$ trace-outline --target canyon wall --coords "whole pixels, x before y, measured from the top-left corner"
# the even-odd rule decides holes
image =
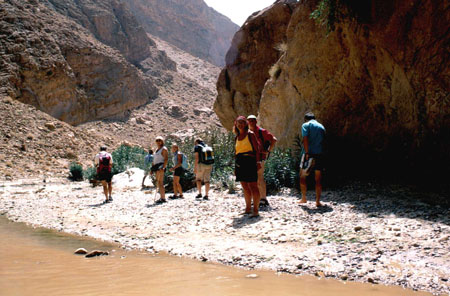
[[[164,40],[193,55],[208,61],[219,66],[224,66],[224,56],[229,47],[233,34],[240,28],[226,17],[207,6],[203,0],[131,0],[126,3],[147,32]]]
[[[215,110],[224,126],[230,129],[237,114],[247,115],[251,113],[259,115],[259,123],[277,136],[282,147],[293,146],[300,129],[305,111],[313,111],[326,128],[329,154],[333,161],[346,155],[361,167],[392,163],[397,168],[411,168],[420,163],[422,167],[430,166],[437,167],[441,161],[447,164],[450,133],[449,58],[449,27],[450,13],[449,4],[444,1],[420,0],[403,0],[390,3],[374,0],[357,7],[358,17],[347,17],[337,23],[333,31],[327,33],[327,28],[311,19],[311,12],[317,7],[318,1],[278,1],[270,8],[251,19],[235,36],[241,43],[233,44],[227,55],[235,58],[228,60],[217,84],[218,94],[215,104]],[[270,30],[268,34],[256,34],[279,22],[280,17],[288,17],[287,5],[293,10],[286,22],[284,32]],[[273,48],[280,40],[284,40],[278,59]]]

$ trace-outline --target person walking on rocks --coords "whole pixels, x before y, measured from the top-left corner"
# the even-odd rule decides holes
[[[235,120],[234,131],[236,135],[235,142],[235,171],[236,181],[240,181],[243,189],[246,207],[244,214],[251,214],[251,217],[259,217],[259,212],[260,194],[257,183],[258,177],[257,171],[261,168],[261,153],[262,151],[261,144],[256,136],[249,128],[247,119],[243,116],[240,116]],[[253,212],[251,207],[253,201]]]
[[[209,146],[207,146],[201,138],[197,138],[194,143],[194,157],[195,155],[194,164],[194,173],[196,177],[196,184],[198,192],[196,199],[201,199],[202,197],[201,187],[203,182],[205,186],[205,195],[203,196],[203,200],[209,200],[210,179],[212,168],[213,161],[212,150]]]
[[[166,203],[165,194],[165,190],[163,182],[164,180],[164,174],[167,166],[168,160],[168,149],[164,145],[164,139],[159,135],[156,139],[157,148],[154,155],[153,164],[151,171],[156,173],[156,186],[160,194],[160,198],[156,202],[157,204]]]
[[[173,199],[184,198],[183,195],[182,188],[180,182],[180,178],[184,171],[184,169],[182,165],[183,163],[183,157],[185,157],[181,152],[178,146],[175,142],[173,145],[172,143],[173,162],[174,166],[169,170],[173,172],[173,185],[174,195],[173,195],[168,198]]]
[[[112,202],[112,173],[113,159],[111,154],[106,151],[108,147],[102,146],[99,153],[95,156],[94,161],[97,171],[97,180],[101,181],[103,187],[103,191],[106,199],[105,203]]]
[[[260,193],[261,198],[260,203],[260,207],[268,207],[269,205],[266,194],[266,183],[264,177],[265,161],[267,160],[277,141],[277,140],[268,130],[264,129],[257,125],[257,119],[255,115],[249,115],[247,118],[249,127],[252,132],[257,136],[262,145],[261,162],[261,167],[258,171],[258,186]]]
[[[148,169],[153,162],[153,158],[154,158],[153,154],[153,150],[151,149],[149,149],[148,154],[145,156],[144,163],[145,170],[144,175],[142,182],[142,186],[141,187],[145,188],[144,182],[145,184],[145,180],[148,175],[150,170]]]
[[[307,202],[306,195],[307,188],[306,179],[310,171],[314,171],[315,177],[316,207],[322,206],[320,200],[322,189],[321,181],[323,165],[323,143],[325,135],[325,129],[323,125],[318,122],[312,112],[307,112],[304,118],[305,122],[302,126],[301,132],[303,137],[304,155],[302,155],[302,164],[309,163],[300,168],[300,185],[302,197],[299,203],[303,204]]]

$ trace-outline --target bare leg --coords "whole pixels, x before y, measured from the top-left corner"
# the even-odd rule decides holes
[[[306,195],[307,187],[306,180],[306,176],[300,172],[300,186],[302,197],[299,203],[305,203],[307,202]]]
[[[321,172],[320,170],[316,170],[315,173],[315,182],[316,200],[316,206],[318,207],[323,205],[320,203],[320,199],[322,190],[321,177]]]
[[[209,195],[210,183],[209,182],[205,182],[205,196],[209,196],[208,193]]]
[[[164,170],[158,170],[156,174],[156,177],[161,199],[165,199],[165,189],[163,184],[164,176]]]
[[[251,191],[251,195],[253,199],[253,211],[252,215],[254,216],[258,216],[259,215],[259,211],[260,195],[257,182],[250,182],[249,184],[248,182]]]
[[[201,191],[202,181],[200,180],[196,180],[196,182],[198,193],[199,194],[201,195]]]
[[[106,183],[108,184],[108,188],[109,198],[111,198],[112,194],[112,183],[110,182]]]
[[[103,187],[103,191],[107,202],[108,199],[108,189],[107,182],[104,180],[101,181]]]
[[[261,167],[258,171],[258,187],[261,198],[262,199],[266,199],[266,183],[264,177],[264,162],[261,163]]]
[[[180,180],[180,176],[173,176],[173,182],[174,194],[175,196],[180,195],[182,195],[181,186],[179,182]]]
[[[251,197],[252,199],[251,190],[248,182],[241,182],[242,187],[244,192],[245,203],[246,205],[245,209],[245,213],[251,213]]]

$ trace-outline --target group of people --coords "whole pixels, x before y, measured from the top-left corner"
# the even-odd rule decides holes
[[[277,140],[270,132],[257,125],[257,118],[253,114],[247,117],[239,116],[235,119],[233,131],[235,135],[235,172],[236,180],[242,184],[245,202],[245,209],[242,214],[248,215],[252,218],[259,216],[259,208],[269,206],[266,194],[266,183],[264,179],[264,173],[265,161],[269,158]],[[306,179],[310,172],[314,171],[316,191],[316,206],[322,206],[320,199],[322,188],[321,181],[323,165],[323,142],[325,135],[325,128],[315,118],[313,113],[309,112],[305,114],[305,122],[302,126],[301,132],[303,139],[303,147],[302,163],[300,169],[300,185],[302,197],[299,203],[306,203]],[[213,163],[208,157],[210,150],[201,138],[197,138],[194,143],[194,170],[196,186],[198,191],[196,199],[209,200],[210,179]],[[156,184],[160,197],[156,202],[158,204],[165,203],[164,173],[167,168],[169,156],[169,152],[164,143],[164,138],[159,135],[156,139],[156,146],[155,154],[151,149],[145,159],[146,164],[152,164],[149,171],[150,175],[155,174]],[[101,147],[100,152],[95,158],[95,164],[97,168],[98,180],[102,181],[106,202],[112,202],[111,170],[113,163],[112,155],[106,152],[106,147]],[[184,171],[183,164],[184,155],[179,149],[178,144],[172,144],[171,150],[174,164],[170,170],[173,174],[173,194],[170,199],[184,198],[180,182],[180,178]],[[204,195],[202,195],[202,183],[205,188]],[[147,172],[142,181],[143,187]]]

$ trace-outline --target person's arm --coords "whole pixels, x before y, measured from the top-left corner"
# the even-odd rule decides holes
[[[167,166],[168,160],[168,153],[167,149],[163,149],[162,154],[162,156],[164,157],[164,161],[163,168],[161,169],[165,170]]]
[[[110,156],[110,164],[109,165],[112,170],[113,164],[113,158],[111,154]]]
[[[304,136],[303,139],[303,143],[305,154],[305,159],[308,160],[309,156],[308,152],[309,150],[309,145],[308,136]]]
[[[177,163],[174,167],[174,169],[175,169],[181,166],[182,164],[182,155],[181,153],[177,153]]]
[[[199,160],[199,154],[200,153],[196,152],[193,154],[195,155],[194,168],[194,173],[198,172],[197,171]]]

